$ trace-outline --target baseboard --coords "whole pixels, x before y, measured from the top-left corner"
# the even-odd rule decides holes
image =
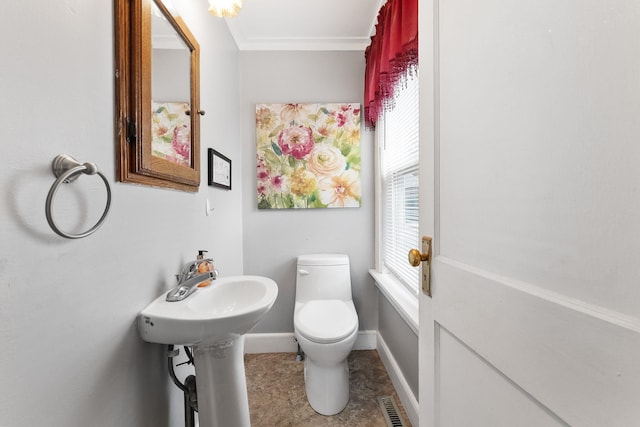
[[[245,335],[245,347],[244,352],[249,354],[262,353],[297,352],[297,341],[295,340],[294,333],[257,333]],[[365,331],[359,331],[353,350],[371,350],[376,349],[378,335],[376,331],[369,330]]]
[[[293,333],[250,333],[245,335],[245,345],[244,352],[249,354],[260,353],[297,352],[297,343]]]
[[[363,331],[359,331],[354,347],[354,350],[375,350],[377,346],[377,335],[378,337],[377,331],[373,330],[367,330]]]
[[[417,400],[403,374],[399,366],[382,336],[378,332],[377,337],[377,350],[381,360],[387,371],[391,380],[413,426],[419,426],[419,405]]]

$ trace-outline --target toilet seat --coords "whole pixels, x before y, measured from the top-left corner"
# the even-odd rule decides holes
[[[298,312],[295,318],[295,328],[300,334],[309,340],[318,343],[334,343],[342,340],[351,335],[358,326],[358,321],[356,313],[352,303],[349,304],[341,300],[314,300],[306,303]]]

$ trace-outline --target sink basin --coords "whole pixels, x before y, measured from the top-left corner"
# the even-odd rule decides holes
[[[139,313],[138,320],[138,327],[143,340],[152,343],[182,345],[209,345],[234,339],[252,329],[274,303],[278,292],[277,283],[266,277],[243,275],[219,278],[206,287],[200,288],[184,300],[175,302],[166,302],[166,291]]]
[[[140,312],[138,319],[138,329],[143,340],[152,343],[192,346],[195,366],[199,427],[251,427],[243,359],[244,345],[243,335],[256,325],[274,304],[278,291],[276,283],[269,278],[245,275],[219,278],[206,287],[199,289],[182,301],[166,302],[166,291]]]

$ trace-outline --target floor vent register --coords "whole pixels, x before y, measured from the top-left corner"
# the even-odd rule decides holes
[[[377,399],[388,427],[406,427],[400,414],[397,404],[392,396],[384,396]]]

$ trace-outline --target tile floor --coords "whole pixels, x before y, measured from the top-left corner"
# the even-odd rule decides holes
[[[249,354],[245,355],[245,366],[252,427],[387,427],[377,399],[381,396],[393,395],[406,427],[412,427],[376,350],[352,351],[348,359],[350,370],[350,399],[346,408],[339,414],[329,417],[318,414],[311,408],[306,399],[303,375],[303,362],[295,362],[295,353],[279,353]]]

